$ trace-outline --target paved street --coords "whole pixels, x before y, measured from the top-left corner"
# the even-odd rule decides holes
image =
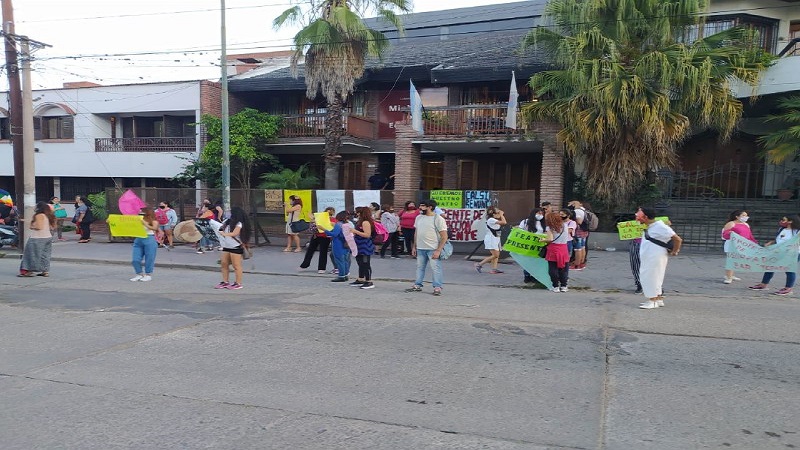
[[[800,335],[797,330],[800,308],[798,299],[745,290],[759,275],[743,273],[741,283],[722,285],[722,255],[690,254],[671,259],[667,277],[665,309],[641,310],[635,307],[644,298],[633,294],[626,252],[591,252],[588,270],[571,273],[573,289],[565,295],[521,287],[520,269],[507,263],[505,275],[479,275],[461,258],[447,261],[445,295],[403,292],[415,270],[411,259],[374,261],[377,290],[365,291],[328,282],[330,275],[296,271],[300,256],[280,252],[280,247],[260,248],[247,264],[242,291],[211,290],[220,277],[214,270],[217,253],[198,255],[186,247],[159,251],[154,281],[131,283],[130,244],[93,242],[87,245],[56,243],[51,277],[16,278],[18,260],[12,253],[0,259],[0,435],[3,449],[213,448],[232,449],[479,449],[585,448],[594,449],[797,448],[800,444]]]

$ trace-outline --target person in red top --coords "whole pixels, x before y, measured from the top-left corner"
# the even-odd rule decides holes
[[[722,239],[725,240],[724,246],[724,250],[726,253],[730,252],[730,235],[732,231],[744,238],[753,242],[756,242],[749,225],[746,223],[749,218],[748,213],[742,210],[735,210],[728,216],[728,221],[724,226],[722,230]],[[723,283],[730,284],[734,281],[740,281],[740,278],[735,276],[733,270],[726,270]]]
[[[416,217],[420,214],[415,202],[409,201],[405,203],[404,210],[399,214],[401,231],[404,241],[406,252],[406,254],[411,255],[415,232],[415,227],[414,225]]]

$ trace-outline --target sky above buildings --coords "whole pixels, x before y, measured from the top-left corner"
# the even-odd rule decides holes
[[[16,33],[53,46],[37,50],[34,54],[32,82],[34,89],[61,87],[63,82],[88,81],[107,85],[118,84],[218,78],[221,41],[220,0],[74,0],[14,0]],[[226,0],[227,50],[229,54],[285,50],[289,48],[295,28],[277,32],[270,26],[273,19],[290,6],[290,0]],[[414,13],[473,6],[509,3],[515,0],[414,0]],[[8,86],[4,71],[1,90],[6,90]]]

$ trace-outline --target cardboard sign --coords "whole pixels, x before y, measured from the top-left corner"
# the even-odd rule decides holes
[[[486,209],[491,203],[491,191],[485,190],[470,190],[468,191],[464,191],[464,208],[471,209]]]
[[[142,220],[142,216],[136,215],[129,215],[109,214],[108,217],[109,230],[112,236],[117,237],[132,237],[145,238],[148,236]]]
[[[436,201],[439,207],[443,209],[448,208],[457,209],[462,207],[462,191],[458,190],[432,190],[430,193],[430,198]]]
[[[284,208],[282,207],[283,200],[283,193],[281,189],[264,189],[265,203],[265,210],[279,211]]]
[[[330,216],[326,211],[314,213],[314,222],[316,223],[317,227],[326,231],[330,231],[333,229],[333,225],[330,220]]]
[[[486,223],[484,217],[484,209],[443,209],[444,213],[444,217],[447,223],[451,241],[466,242],[483,241],[486,231]]]

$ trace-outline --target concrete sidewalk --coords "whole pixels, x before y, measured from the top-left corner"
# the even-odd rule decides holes
[[[724,253],[690,253],[671,258],[664,287],[666,294],[697,294],[713,296],[747,296],[766,293],[750,291],[745,287],[760,281],[761,273],[738,273],[742,281],[727,285],[722,283],[724,268]],[[580,271],[570,271],[570,286],[574,288],[625,293],[631,293],[634,285],[629,263],[628,250],[608,251],[591,250],[589,254],[587,269]],[[506,287],[528,287],[522,281],[522,270],[510,257],[501,262],[502,274],[476,273],[473,267],[476,260],[485,256],[486,252],[478,251],[472,260],[465,260],[466,255],[457,254],[445,263],[445,284],[501,286]],[[131,251],[129,243],[110,243],[105,236],[95,236],[89,244],[77,244],[77,237],[69,235],[66,241],[53,243],[53,261],[87,261],[129,265]],[[265,246],[254,249],[254,257],[244,263],[247,273],[330,278],[330,274],[317,274],[318,255],[314,256],[311,266],[303,271],[298,269],[305,253],[284,253],[281,246]],[[159,249],[156,264],[156,276],[159,267],[185,268],[214,271],[218,269],[219,252],[198,253],[189,245],[178,245],[173,250]],[[415,262],[408,257],[382,259],[376,256],[372,259],[373,277],[376,281],[385,280],[397,280],[412,281],[415,275]],[[774,288],[783,287],[784,276],[778,273],[773,281]],[[7,257],[15,257],[15,252],[4,247]],[[334,266],[328,262],[326,267],[329,271]]]

